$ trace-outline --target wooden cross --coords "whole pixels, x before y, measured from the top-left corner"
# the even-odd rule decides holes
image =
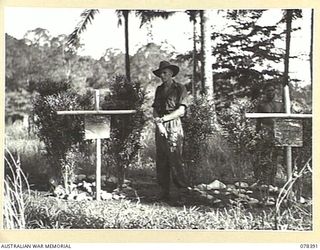
[[[289,90],[289,86],[285,85],[284,89],[285,113],[247,113],[244,115],[248,118],[282,118],[288,123],[282,123],[283,125],[277,129],[281,130],[283,127],[287,126],[287,133],[283,133],[287,138],[283,141],[277,146],[285,146],[286,150],[286,154],[287,176],[287,181],[292,180],[292,146],[302,146],[302,138],[297,141],[290,141],[290,135],[295,136],[298,134],[302,136],[302,127],[296,128],[300,126],[294,123],[292,119],[299,119],[312,118],[312,114],[291,114],[291,108]],[[293,123],[292,129],[290,127],[290,122]],[[275,134],[277,136],[277,130]],[[278,132],[281,134],[282,131]],[[291,118],[292,120],[287,120]],[[297,138],[292,138],[295,139]]]
[[[110,138],[110,116],[114,115],[133,114],[137,112],[134,110],[100,110],[99,98],[100,94],[99,95],[99,90],[95,90],[95,110],[85,110],[63,111],[57,111],[57,115],[85,115],[85,140],[92,139],[96,139],[96,199],[100,201],[101,185],[101,139],[106,138]]]

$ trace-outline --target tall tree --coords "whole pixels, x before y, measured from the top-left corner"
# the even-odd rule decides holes
[[[129,82],[131,79],[130,71],[129,42],[129,15],[132,10],[117,10],[116,13],[118,17],[118,25],[122,25],[122,17],[124,20],[125,44],[125,61],[126,77]],[[85,31],[88,24],[91,23],[95,15],[100,11],[97,9],[85,9],[81,14],[82,18],[75,29],[69,37],[68,44],[72,46],[79,41],[79,37],[82,32]],[[141,22],[140,27],[146,23],[158,17],[167,18],[175,12],[170,12],[158,10],[136,10],[136,15],[141,18]]]
[[[118,16],[118,24],[119,26],[122,25],[122,17],[124,20],[124,27],[125,45],[125,66],[126,78],[129,82],[131,81],[130,64],[129,44],[129,16],[130,10],[117,10],[116,12]]]
[[[196,98],[196,94],[197,70],[197,31],[196,33],[197,16],[199,15],[199,11],[197,10],[187,10],[186,12],[189,16],[189,20],[192,22],[193,26],[193,48],[192,55],[193,69],[191,86],[192,92],[193,97]]]
[[[289,83],[289,68],[290,50],[291,35],[292,19],[292,10],[286,10],[285,16],[286,20],[286,44],[284,62],[284,85],[288,85]]]
[[[211,21],[212,15],[211,17],[212,12],[208,10],[202,10],[201,13],[201,24],[202,50],[203,83],[204,91],[208,96],[209,100],[213,100],[214,93],[213,84],[213,76],[212,67],[213,61],[211,36],[212,32],[211,27]]]
[[[215,47],[213,51],[216,60],[213,64],[213,68],[216,72],[214,76],[215,86],[215,96],[222,107],[230,102],[236,97],[248,96],[256,99],[264,79],[269,79],[280,78],[283,73],[276,69],[275,65],[279,65],[283,61],[284,50],[276,46],[278,41],[282,41],[284,32],[278,25],[261,26],[258,22],[264,13],[264,10],[225,10],[221,12],[227,24],[220,30],[214,30],[212,36],[215,42]]]

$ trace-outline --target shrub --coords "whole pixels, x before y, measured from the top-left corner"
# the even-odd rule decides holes
[[[72,180],[73,171],[70,167],[74,168],[74,161],[73,157],[70,157],[70,152],[78,152],[77,144],[83,143],[83,120],[78,116],[73,116],[75,117],[57,115],[56,111],[61,110],[70,110],[83,109],[89,103],[83,101],[84,98],[77,94],[74,90],[70,89],[70,84],[67,82],[57,82],[47,81],[40,84],[38,88],[39,95],[35,99],[33,106],[33,113],[37,118],[35,123],[39,130],[39,139],[44,142],[47,154],[52,170],[52,174],[59,178],[65,175],[67,169]]]
[[[245,117],[245,112],[250,112],[254,109],[254,105],[251,101],[246,98],[237,99],[232,102],[228,108],[225,108],[219,112],[218,116],[218,120],[221,125],[225,137],[233,151],[233,156],[236,162],[237,170],[236,168],[237,176],[241,178],[246,177],[244,173],[251,173],[248,168],[251,164],[251,158],[254,140],[256,136],[255,128],[253,119],[249,119]]]
[[[57,115],[56,111],[61,110],[93,109],[94,108],[89,99],[93,97],[89,90],[83,95],[78,94],[74,90],[69,88],[70,85],[66,83],[59,83],[49,82],[41,85],[39,90],[39,94],[34,103],[34,112],[37,117],[37,125],[39,129],[39,137],[45,143],[48,156],[53,169],[57,176],[64,179],[66,185],[72,182],[75,174],[75,169],[81,165],[82,158],[87,163],[91,165],[94,161],[89,155],[92,151],[92,140],[83,141],[84,121],[83,116],[65,116]],[[103,109],[134,109],[138,111],[133,115],[116,115],[112,116],[111,125],[111,138],[103,141],[102,146],[103,162],[107,162],[108,167],[111,165],[117,167],[118,176],[121,184],[124,177],[124,170],[133,160],[141,146],[140,141],[140,135],[146,119],[142,107],[144,100],[145,94],[142,90],[139,83],[130,83],[126,82],[124,77],[118,76],[107,84],[110,86],[110,93],[101,105]]]
[[[141,134],[147,119],[144,113],[143,103],[144,103],[146,94],[145,93],[138,82],[131,83],[127,82],[123,76],[117,76],[114,80],[110,82],[110,95],[105,100],[102,108],[112,110],[125,109],[131,109],[136,110],[136,113],[132,115],[116,115],[112,116],[111,127],[111,138],[104,141],[105,150],[105,154],[108,158],[107,161],[111,164],[116,166],[119,180],[119,184],[122,184],[124,179],[124,171],[135,158],[142,146],[141,141]]]
[[[190,182],[193,186],[196,183],[213,181],[213,178],[221,178],[226,179],[233,175],[232,167],[233,167],[232,157],[230,157],[228,145],[226,144],[216,128],[216,124],[211,121],[214,113],[214,104],[209,102],[206,96],[202,96],[189,105],[186,116],[183,119],[183,124],[185,136],[184,151],[184,158]]]

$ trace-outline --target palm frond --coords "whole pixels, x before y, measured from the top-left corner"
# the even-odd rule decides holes
[[[87,9],[83,11],[80,16],[82,18],[77,25],[73,32],[69,35],[67,43],[68,46],[74,46],[78,43],[80,34],[86,30],[87,26],[89,23],[91,24],[94,17],[100,11],[97,9]]]
[[[145,24],[157,18],[160,18],[167,19],[171,16],[176,13],[175,11],[171,11],[155,10],[136,10],[135,12],[137,17],[138,17],[141,19],[140,24],[140,28]]]
[[[197,20],[197,16],[199,15],[199,10],[186,10],[185,13],[188,14],[189,18],[189,21],[194,22],[198,21]]]
[[[122,26],[122,19],[126,13],[127,14],[128,14],[132,11],[130,10],[125,9],[123,10],[116,10],[116,14],[118,18],[118,26]]]

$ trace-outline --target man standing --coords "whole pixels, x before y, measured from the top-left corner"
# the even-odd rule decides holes
[[[161,61],[158,69],[153,71],[154,74],[161,79],[163,85],[157,86],[153,106],[153,114],[156,125],[156,132],[155,136],[156,142],[156,161],[157,179],[161,189],[160,199],[167,200],[169,199],[170,187],[170,176],[174,184],[179,188],[185,190],[187,187],[187,181],[182,161],[183,130],[180,118],[184,116],[187,105],[186,101],[187,93],[185,86],[174,81],[173,77],[177,75],[179,71],[179,67],[166,61]]]
[[[257,146],[257,157],[254,170],[255,178],[260,181],[266,184],[274,184],[274,181],[277,170],[277,159],[279,155],[279,150],[274,144],[274,119],[270,118],[261,118],[257,119],[256,132],[259,133],[259,140]],[[257,106],[257,113],[283,113],[283,104],[275,100],[275,87],[271,84],[267,84],[264,89],[264,97],[261,102]]]

